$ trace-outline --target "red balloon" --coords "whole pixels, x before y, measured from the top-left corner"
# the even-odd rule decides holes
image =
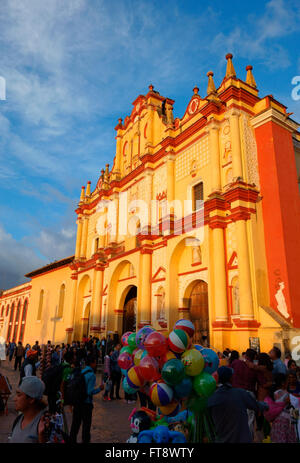
[[[219,377],[217,372],[216,370],[213,374],[212,372],[212,375],[216,381],[217,385],[219,381]]]
[[[129,353],[125,352],[124,352],[120,354],[118,358],[118,365],[119,365],[121,369],[125,369],[126,370],[130,368],[132,366],[133,362],[132,357]]]
[[[157,332],[151,332],[147,337],[144,343],[144,346],[147,351],[149,356],[155,357],[162,356],[167,352],[168,348],[168,344],[167,340],[161,333]]]
[[[159,366],[157,360],[147,355],[140,362],[139,366],[139,370],[142,376],[142,377],[148,381],[155,381],[161,376],[159,372]]]

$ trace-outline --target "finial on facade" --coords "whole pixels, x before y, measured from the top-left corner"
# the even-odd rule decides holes
[[[122,125],[122,118],[120,118],[118,120],[120,128]]]
[[[151,84],[150,83],[149,87],[148,87],[150,92],[152,92],[154,90],[154,86]]]
[[[226,78],[231,77],[236,77],[236,73],[232,62],[233,55],[230,53],[229,52],[226,56],[227,63],[226,74]]]
[[[246,67],[247,74],[246,79],[246,83],[251,86],[255,88],[257,87],[252,71],[253,67],[250,65],[249,65],[247,66]]]
[[[85,188],[86,187],[82,186],[80,199],[80,203],[82,201],[84,201],[85,197]]]
[[[196,85],[193,89],[194,94],[197,95],[199,91],[199,89]]]
[[[213,78],[214,73],[211,71],[210,70],[207,74],[208,78],[208,82],[207,93],[208,96],[216,93],[216,89]]]
[[[91,181],[88,181],[87,184],[86,192],[86,196],[90,196],[91,192],[91,188],[90,187],[91,185]]]

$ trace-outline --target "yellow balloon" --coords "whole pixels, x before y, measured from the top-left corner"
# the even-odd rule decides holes
[[[182,354],[181,360],[184,365],[185,369],[185,373],[190,376],[195,376],[201,373],[204,368],[205,364],[205,363],[204,359],[200,352],[196,349],[189,349]]]
[[[147,355],[147,351],[146,353],[144,349],[139,349],[136,353],[134,357],[134,363],[137,367],[138,366],[142,358],[142,356],[143,356]]]

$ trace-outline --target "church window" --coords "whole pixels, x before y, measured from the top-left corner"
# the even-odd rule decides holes
[[[40,293],[39,303],[38,310],[37,320],[39,321],[41,320],[43,304],[44,294],[44,290],[41,290]]]
[[[20,311],[21,305],[21,301],[19,301],[17,308],[17,310],[15,319],[13,335],[13,342],[17,341],[16,340],[16,338],[19,322]]]
[[[193,187],[193,210],[195,211],[199,209],[200,209],[201,204],[198,202],[203,201],[203,182],[200,182]]]
[[[57,315],[59,319],[63,317],[64,306],[65,296],[65,286],[63,283],[60,288],[59,302],[58,313]]]
[[[8,330],[7,335],[7,341],[10,341],[10,337],[12,328],[12,325],[14,313],[14,302],[11,307],[9,322]]]
[[[27,312],[28,306],[28,302],[29,301],[25,300],[23,309],[21,325],[20,333],[19,337],[19,341],[22,342],[23,342],[24,333],[25,329],[25,324]]]

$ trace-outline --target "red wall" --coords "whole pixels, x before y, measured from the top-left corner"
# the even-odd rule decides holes
[[[300,207],[295,156],[291,133],[275,123],[270,121],[255,129],[258,153],[258,160],[261,189],[266,251],[270,292],[270,301],[271,307],[277,310],[277,302],[275,298],[275,294],[279,288],[279,282],[283,281],[285,285],[283,292],[290,317],[293,321],[294,326],[300,327],[300,280],[299,276],[300,268]]]

